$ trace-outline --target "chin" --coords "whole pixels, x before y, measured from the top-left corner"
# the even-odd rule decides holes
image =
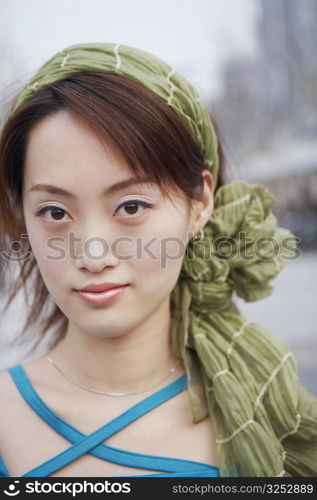
[[[100,338],[115,338],[123,336],[134,327],[129,328],[128,325],[125,329],[120,319],[117,314],[114,322],[112,322],[107,319],[98,322],[91,320],[88,325],[86,321],[81,324],[78,323],[78,317],[77,315],[76,327],[86,334],[93,337]]]

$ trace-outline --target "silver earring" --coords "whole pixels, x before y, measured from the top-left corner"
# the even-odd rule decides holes
[[[205,238],[204,231],[201,227],[200,232],[201,233],[197,236],[196,234],[192,239],[194,241],[201,241]]]

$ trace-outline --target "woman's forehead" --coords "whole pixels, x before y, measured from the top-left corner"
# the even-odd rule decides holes
[[[67,113],[58,113],[44,119],[33,128],[30,134],[26,149],[25,166],[27,173],[43,176],[43,171],[55,177],[62,171],[64,175],[68,172],[76,171],[76,176],[85,175],[104,175],[125,178],[130,171],[125,159],[114,143],[106,138],[101,139],[92,129],[81,120],[74,118]]]
[[[27,146],[27,153],[43,152],[44,147],[47,155],[47,151],[51,154],[55,152],[56,154],[63,149],[63,153],[82,153],[85,149],[91,153],[93,149],[95,153],[106,154],[111,157],[119,157],[124,163],[124,159],[118,148],[112,139],[104,133],[102,138],[86,121],[72,112],[67,110],[63,110],[47,116],[40,120],[30,131]],[[72,148],[74,145],[77,149]]]
[[[119,188],[130,188],[136,191],[142,191],[158,197],[165,197],[160,184],[155,178],[150,168],[131,168],[123,154],[113,140],[106,136],[102,137],[80,117],[70,110],[60,110],[44,118],[31,129],[27,145],[25,159],[25,166],[23,174],[25,189],[29,193],[43,189],[37,185],[46,185],[55,186],[50,190],[51,194],[64,194],[70,198],[82,197],[82,190],[89,195],[93,192],[103,192],[107,195],[112,195],[115,191],[119,193]],[[174,199],[179,196],[183,199],[183,194],[173,182],[167,182],[168,190]],[[123,184],[117,188],[117,184]],[[77,185],[77,191],[73,192]],[[74,195],[68,195],[65,191]]]

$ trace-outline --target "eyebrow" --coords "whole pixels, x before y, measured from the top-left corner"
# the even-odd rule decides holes
[[[114,184],[104,189],[102,195],[107,195],[112,194],[119,191],[131,186],[150,182],[148,179],[142,178],[131,177]],[[33,186],[28,192],[39,191],[43,191],[52,194],[61,195],[67,197],[71,199],[77,199],[76,195],[60,187],[49,184],[44,184],[40,183]]]

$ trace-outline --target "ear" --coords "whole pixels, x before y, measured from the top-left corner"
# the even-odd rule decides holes
[[[202,196],[199,201],[195,199],[192,203],[192,209],[189,230],[192,234],[190,238],[197,234],[205,225],[210,218],[212,214],[214,207],[214,191],[215,185],[212,174],[209,170],[203,170],[201,174],[204,180],[204,188]]]

